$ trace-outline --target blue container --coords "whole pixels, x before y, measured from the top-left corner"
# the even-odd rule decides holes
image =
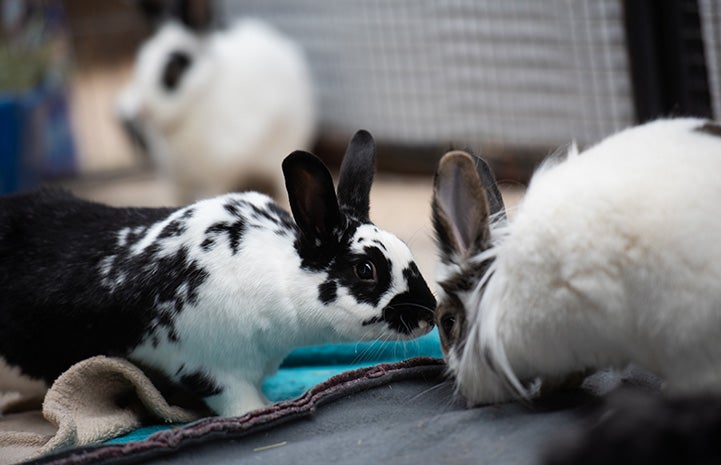
[[[0,94],[0,194],[28,191],[38,187],[43,180],[76,174],[76,152],[70,124],[67,98],[61,87],[44,83],[30,91],[22,93],[8,93]]]

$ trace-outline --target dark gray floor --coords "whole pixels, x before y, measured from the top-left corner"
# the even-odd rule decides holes
[[[414,381],[397,382],[345,397],[320,407],[310,419],[303,419],[237,440],[223,440],[184,449],[173,455],[151,460],[143,463],[158,465],[211,463],[215,465],[259,463],[266,464],[364,464],[368,463],[415,464],[537,464],[539,451],[551,439],[576,424],[574,409],[549,403],[534,407],[512,404],[472,409],[466,409],[453,399],[452,387],[448,383]],[[565,402],[575,406],[580,403],[565,397]]]

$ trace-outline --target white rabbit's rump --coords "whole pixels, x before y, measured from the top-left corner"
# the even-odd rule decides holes
[[[538,357],[519,357],[519,372],[546,371],[562,375],[570,366],[582,364],[639,362],[669,379],[669,383],[682,388],[687,384],[704,383],[702,379],[691,380],[683,371],[699,369],[694,365],[721,361],[721,257],[719,201],[721,193],[721,139],[693,132],[699,120],[679,121],[662,121],[618,134],[586,152],[542,171],[534,180],[502,246],[498,249],[497,274],[491,284],[515,289],[505,297],[519,301],[502,306],[510,310],[505,318],[501,315],[499,332],[512,334],[521,323],[527,327],[523,342],[505,344],[510,359],[514,349],[523,351],[533,347],[544,349],[527,353]],[[721,369],[712,377],[721,389]],[[537,341],[527,339],[536,333]]]
[[[636,364],[665,378],[668,388],[680,392],[721,391],[721,225],[719,202],[721,198],[721,140],[717,127],[696,119],[660,120],[618,133],[579,155],[550,161],[537,172],[513,220],[491,230],[493,241],[481,254],[494,257],[487,283],[461,299],[469,320],[465,348],[454,367],[461,392],[474,404],[512,398],[514,391],[524,393],[522,383],[537,377],[552,381],[580,370]]]

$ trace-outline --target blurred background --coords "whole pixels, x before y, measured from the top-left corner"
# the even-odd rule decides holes
[[[432,174],[439,157],[450,148],[467,148],[491,161],[509,206],[517,204],[534,166],[545,156],[575,141],[583,148],[624,127],[660,116],[691,115],[721,119],[721,0],[453,0],[441,1],[419,0],[187,0],[0,0],[0,193],[22,192],[44,185],[62,185],[80,196],[116,205],[175,205],[231,188],[255,187],[246,174],[264,164],[271,167],[269,178],[259,185],[277,189],[280,163],[291,147],[311,149],[336,169],[348,140],[358,128],[369,129],[377,141],[379,174],[372,193],[371,218],[410,243],[424,273],[431,275],[435,260],[429,223]]]

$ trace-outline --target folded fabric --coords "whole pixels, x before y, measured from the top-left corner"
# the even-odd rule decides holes
[[[179,423],[185,423],[208,415],[205,411],[186,409],[170,405],[142,371],[128,361],[100,356],[76,364],[58,378],[45,396],[42,411],[32,410],[0,416],[0,465],[10,464],[33,458],[64,447],[92,444],[115,438],[114,442],[126,442],[144,439],[151,434]],[[435,332],[417,340],[404,342],[380,342],[334,345],[303,348],[292,353],[278,372],[267,380],[263,388],[269,399],[276,401],[292,399],[337,374],[361,367],[426,355],[440,357],[438,336]]]
[[[43,402],[42,418],[36,412],[11,414],[0,418],[0,465],[29,459],[63,447],[102,441],[130,432],[149,420],[157,422],[187,422],[201,417],[202,413],[192,411],[169,405],[160,393],[142,371],[126,360],[99,356],[77,363],[60,376],[48,391]]]

